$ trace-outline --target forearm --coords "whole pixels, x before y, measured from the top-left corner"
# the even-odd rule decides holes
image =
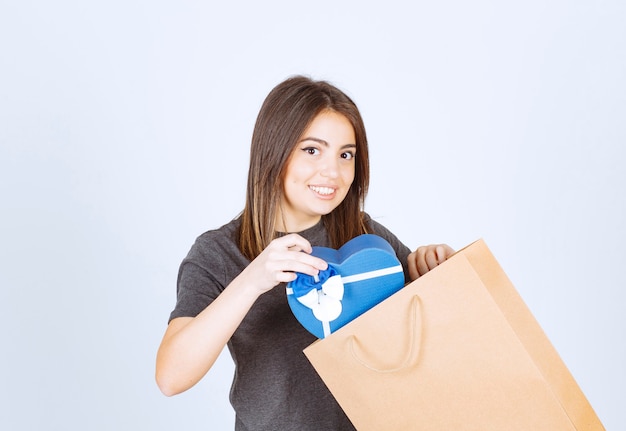
[[[178,318],[171,321],[167,329],[157,355],[156,380],[162,392],[167,395],[173,395],[185,391],[197,383],[211,367],[258,297],[281,283],[285,283],[294,280],[296,271],[313,276],[328,267],[324,260],[310,255],[311,244],[299,235],[291,234],[274,240],[267,248],[242,271],[210,305],[194,318]]]
[[[156,374],[157,383],[162,392],[168,396],[180,393],[194,386],[208,371],[212,366],[228,341],[258,297],[258,290],[252,288],[240,277],[236,277],[214,302],[194,318],[178,318],[173,320],[167,329],[157,355]]]

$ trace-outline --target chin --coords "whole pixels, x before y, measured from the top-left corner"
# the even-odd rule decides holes
[[[336,209],[338,205],[334,205],[336,206],[329,207],[322,209],[321,209],[316,213],[320,216],[324,216],[329,214]]]

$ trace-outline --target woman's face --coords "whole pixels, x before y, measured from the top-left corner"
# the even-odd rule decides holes
[[[315,225],[323,215],[330,213],[342,202],[349,190],[355,176],[356,141],[353,127],[346,117],[333,111],[322,111],[315,118],[299,139],[287,164],[283,187],[284,191],[276,221],[278,230],[289,232],[298,232]]]

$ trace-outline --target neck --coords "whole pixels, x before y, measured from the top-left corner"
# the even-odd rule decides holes
[[[314,218],[309,218],[298,220],[292,219],[285,216],[282,211],[279,211],[276,218],[275,227],[275,231],[283,233],[289,233],[300,232],[305,230],[314,226],[321,220],[321,216]]]

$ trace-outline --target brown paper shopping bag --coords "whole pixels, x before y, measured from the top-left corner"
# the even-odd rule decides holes
[[[444,263],[326,338],[311,345],[304,352],[357,429],[361,431],[441,430],[512,431],[581,431],[605,429],[567,368],[484,242],[480,240],[460,251]]]

